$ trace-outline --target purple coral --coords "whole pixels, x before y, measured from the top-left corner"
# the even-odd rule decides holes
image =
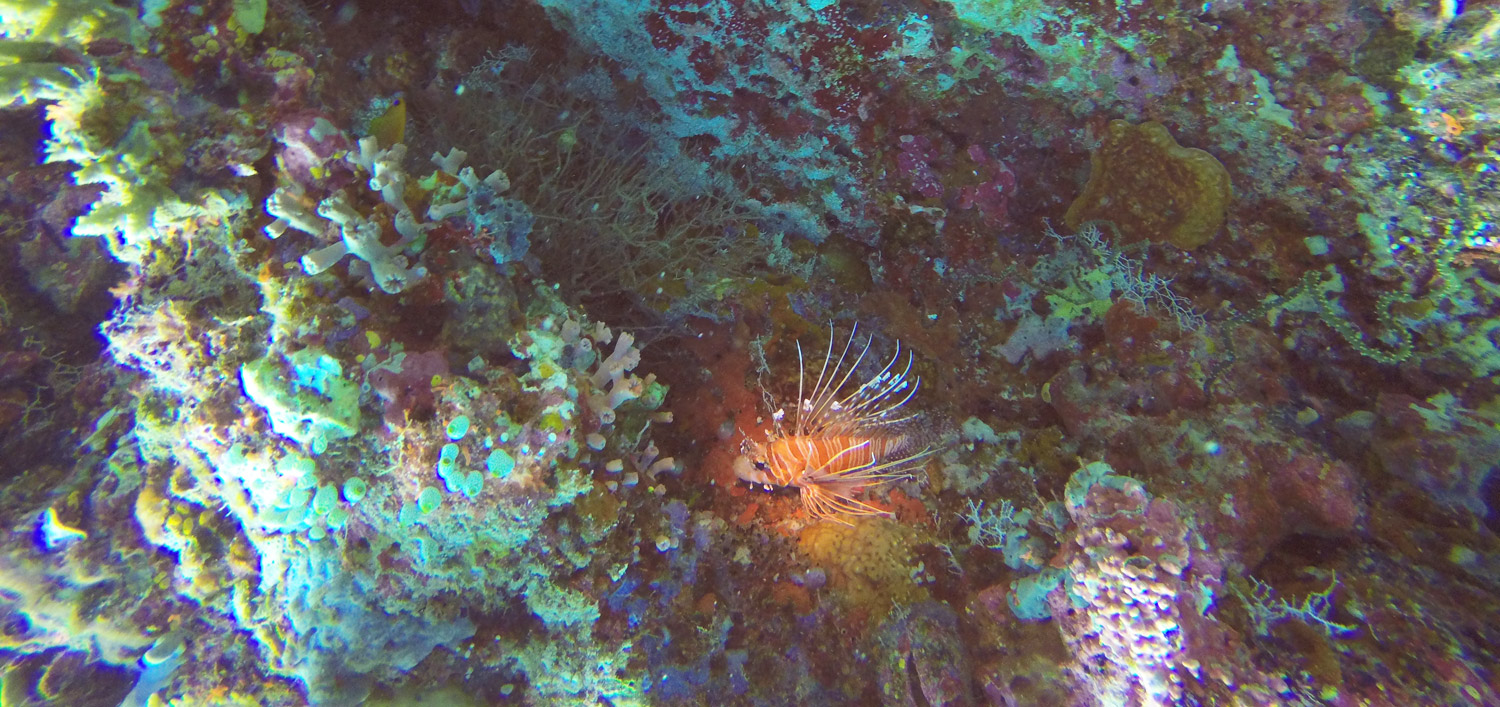
[[[1068,509],[1078,527],[1072,543],[1063,553],[1072,580],[1049,595],[1052,613],[1076,661],[1073,673],[1078,688],[1103,704],[1168,704],[1182,699],[1184,677],[1191,681],[1197,666],[1187,658],[1180,604],[1191,594],[1182,576],[1190,558],[1187,530],[1174,503],[1161,499],[1153,500],[1137,480],[1110,475],[1083,491],[1084,498],[1071,497]],[[1095,465],[1076,473],[1069,486],[1074,487]]]
[[[901,135],[896,161],[897,172],[906,187],[925,199],[938,200],[955,209],[976,211],[987,226],[998,226],[1006,221],[1009,201],[1017,182],[1015,175],[1004,163],[991,157],[979,144],[970,145],[959,158],[941,153],[929,138],[919,135]],[[949,176],[946,182],[939,174]]]
[[[1067,510],[1076,526],[1059,559],[1070,579],[1047,596],[1053,616],[1073,658],[1071,672],[1076,704],[1179,704],[1218,686],[1255,685],[1255,690],[1243,692],[1248,704],[1281,704],[1274,696],[1285,686],[1255,666],[1239,636],[1219,621],[1202,601],[1223,591],[1224,564],[1185,520],[1183,507],[1171,499],[1153,497],[1137,479],[1114,475],[1107,464],[1094,463],[1076,472],[1068,483]]]
[[[956,206],[960,209],[976,209],[986,226],[997,226],[1006,223],[1009,197],[1014,193],[1016,185],[1016,175],[1003,163],[990,157],[980,145],[970,145],[965,154],[973,164],[972,173],[978,179],[978,183],[959,186]]]
[[[327,177],[332,169],[341,165],[342,161],[335,158],[348,153],[354,146],[346,134],[320,114],[309,112],[288,117],[278,126],[276,136],[281,145],[276,154],[277,163],[295,183],[309,187]]]

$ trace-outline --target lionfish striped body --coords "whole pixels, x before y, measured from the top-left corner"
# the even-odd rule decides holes
[[[779,429],[764,443],[748,441],[734,468],[741,480],[768,486],[791,486],[799,488],[803,505],[814,518],[829,518],[844,523],[843,515],[889,515],[885,511],[853,497],[866,488],[909,477],[936,449],[919,443],[907,429],[916,415],[901,410],[920,387],[920,379],[908,378],[913,360],[909,352],[903,369],[897,369],[901,347],[878,373],[845,394],[841,394],[871,347],[868,339],[862,351],[850,359],[856,333],[852,330],[848,341],[835,361],[832,333],[824,361],[810,393],[804,397],[806,374],[799,342],[799,403],[792,431],[786,435]]]

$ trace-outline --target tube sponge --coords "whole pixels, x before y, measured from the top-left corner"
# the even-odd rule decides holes
[[[301,260],[304,271],[310,275],[320,274],[339,262],[350,251],[342,241],[313,251],[303,256]]]
[[[596,386],[602,388],[612,380],[616,380],[635,367],[640,362],[640,351],[633,346],[633,335],[628,332],[622,332],[619,336],[614,349],[610,356],[601,362],[591,379]]]
[[[347,254],[351,254],[368,264],[370,275],[383,292],[394,294],[403,291],[407,285],[425,275],[425,267],[410,268],[402,251],[430,228],[431,224],[417,224],[409,210],[396,212],[393,225],[403,238],[388,247],[381,242],[382,228],[353,208],[345,194],[341,190],[319,204],[318,213],[338,225],[343,241],[308,253],[302,260],[304,271],[311,275],[319,274],[336,264]]]
[[[369,173],[368,188],[379,193],[382,201],[391,208],[391,221],[387,227],[360,210],[344,191],[335,192],[317,204],[316,213],[302,202],[300,191],[287,187],[278,188],[266,202],[266,211],[277,219],[264,229],[268,237],[277,238],[290,227],[321,238],[332,224],[338,227],[341,241],[312,250],[302,258],[303,270],[310,275],[321,274],[350,254],[362,262],[351,265],[351,273],[367,275],[383,292],[397,294],[426,274],[426,268],[411,265],[403,252],[414,244],[434,226],[423,222],[406,206],[404,194],[410,180],[400,165],[407,148],[400,144],[381,150],[373,137],[359,141],[358,151],[348,158],[353,165]],[[393,228],[401,237],[394,243],[386,245],[381,241],[386,228]]]
[[[299,198],[300,194],[286,187],[280,187],[267,199],[266,212],[277,219],[263,229],[268,237],[274,239],[283,234],[288,227],[295,228],[311,235],[319,235],[328,227],[328,222],[302,204]]]

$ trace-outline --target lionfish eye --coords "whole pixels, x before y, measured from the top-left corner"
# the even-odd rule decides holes
[[[755,469],[762,472],[769,471],[769,465],[765,462],[761,460],[754,460],[752,463]]]

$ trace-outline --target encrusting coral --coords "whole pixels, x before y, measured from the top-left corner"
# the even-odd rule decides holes
[[[1208,243],[1222,228],[1232,194],[1228,172],[1214,156],[1200,149],[1181,147],[1160,123],[1150,122],[1134,125],[1122,120],[1111,120],[1099,146],[1092,152],[1090,176],[1082,194],[1069,206],[1064,221],[1075,230],[1091,220],[1111,221],[1128,240],[1165,241],[1187,251]]]

